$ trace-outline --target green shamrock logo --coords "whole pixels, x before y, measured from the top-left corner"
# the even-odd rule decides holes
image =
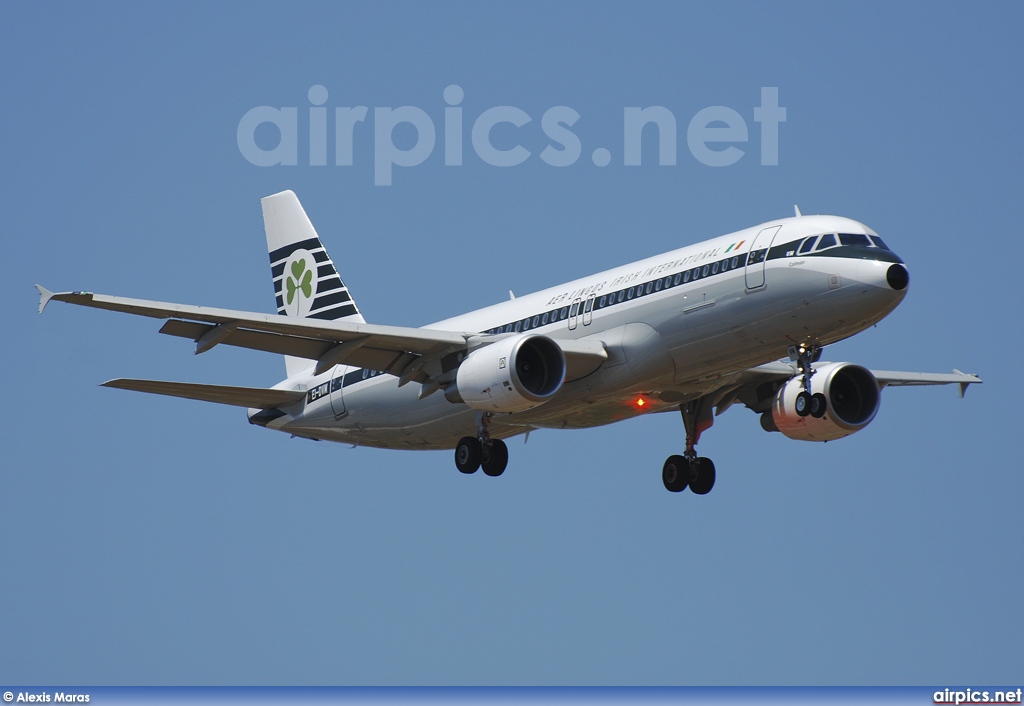
[[[300,291],[305,298],[309,299],[312,295],[312,271],[306,268],[306,261],[304,259],[291,263],[291,276],[287,277],[286,281],[287,293],[287,303],[291,304],[295,298],[296,293]]]

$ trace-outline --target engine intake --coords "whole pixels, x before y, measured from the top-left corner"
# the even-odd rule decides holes
[[[831,363],[817,368],[815,374],[811,379],[811,393],[824,393],[828,403],[825,415],[820,418],[798,416],[795,406],[796,397],[802,390],[801,377],[793,377],[777,393],[770,414],[762,418],[762,426],[771,431],[777,430],[793,440],[826,441],[842,438],[860,430],[873,420],[880,406],[880,389],[874,375],[868,370],[860,366],[847,363]]]
[[[447,388],[445,394],[450,401],[463,401],[473,409],[496,412],[516,412],[533,408],[543,403],[560,389],[565,378],[566,367],[564,355],[557,343],[548,337],[537,335],[522,335],[505,339],[472,352],[459,366],[454,385]]]

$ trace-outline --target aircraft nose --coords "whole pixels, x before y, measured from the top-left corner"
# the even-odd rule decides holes
[[[901,264],[892,264],[888,269],[886,275],[886,281],[893,290],[900,291],[904,290],[909,285],[909,273],[905,266]]]

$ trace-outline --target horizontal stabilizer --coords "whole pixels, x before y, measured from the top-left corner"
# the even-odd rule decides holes
[[[266,409],[291,405],[305,397],[305,392],[301,391],[243,387],[133,379],[115,379],[103,383],[101,386],[184,398],[250,408]]]

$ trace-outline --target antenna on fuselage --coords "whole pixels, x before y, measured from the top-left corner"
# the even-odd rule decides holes
[[[802,214],[798,206],[799,205],[794,204],[794,208],[795,216],[798,217],[802,217]]]

